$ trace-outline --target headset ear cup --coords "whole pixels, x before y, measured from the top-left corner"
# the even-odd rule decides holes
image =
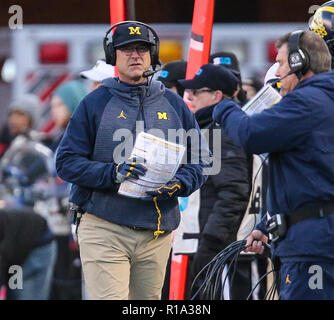
[[[113,66],[117,65],[116,64],[116,50],[113,46],[111,42],[108,46],[108,50],[110,59],[110,64]]]
[[[310,68],[310,60],[307,51],[299,47],[300,39],[304,33],[304,31],[303,30],[299,30],[291,33],[288,42],[288,60],[291,71],[296,74],[299,80],[301,76],[306,74]]]
[[[105,55],[105,59],[106,63],[114,66],[116,61],[115,49],[113,48],[112,43],[110,43],[104,47]]]
[[[108,48],[107,43],[108,40],[106,36],[103,41],[103,47],[105,55],[105,60],[107,64],[110,64],[110,56],[108,52]]]
[[[152,66],[161,65],[161,63],[159,59],[159,56],[158,49],[157,45],[151,45],[150,53],[151,57],[151,62]]]
[[[114,65],[112,62],[113,62],[113,57],[111,55],[110,45],[106,45],[104,48],[105,56],[105,60],[107,64]]]
[[[112,42],[107,44],[108,39],[109,38],[105,37],[103,42],[103,46],[105,54],[105,59],[106,63],[114,66],[116,62],[116,51],[114,47],[113,46]]]

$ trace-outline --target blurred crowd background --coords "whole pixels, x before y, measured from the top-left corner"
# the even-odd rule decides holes
[[[18,127],[23,126],[30,136],[40,135],[37,140],[50,149],[45,150],[37,142],[29,145],[30,151],[23,157],[20,152],[27,152],[28,140],[20,140],[3,159],[2,166],[15,163],[17,168],[44,161],[46,172],[35,172],[33,166],[29,172],[17,172],[12,167],[2,174],[2,181],[7,178],[6,187],[1,185],[0,209],[8,209],[8,203],[14,208],[28,205],[43,216],[47,222],[48,228],[41,222],[40,234],[35,235],[41,242],[41,248],[47,249],[49,260],[44,263],[52,267],[52,271],[40,266],[45,272],[44,277],[53,277],[49,283],[52,288],[37,288],[29,290],[31,294],[40,290],[39,298],[64,299],[81,299],[85,292],[81,287],[81,273],[78,249],[70,231],[70,222],[67,213],[68,185],[59,179],[54,172],[53,156],[48,150],[55,151],[74,109],[83,96],[88,93],[99,80],[81,73],[92,69],[104,56],[102,41],[110,22],[109,1],[98,1],[60,0],[55,2],[21,1],[1,1],[0,6],[0,123],[1,134],[0,157],[10,145]],[[211,47],[211,53],[223,51],[233,52],[238,59],[244,87],[251,97],[261,88],[267,70],[275,61],[276,55],[275,40],[289,31],[308,28],[308,22],[314,12],[325,1],[307,0],[272,0],[234,1],[216,0]],[[165,64],[177,60],[187,60],[191,30],[194,0],[126,0],[128,18],[150,24],[157,32],[160,38],[160,60]],[[22,10],[22,24],[12,18],[13,25],[9,24],[10,18],[18,13],[17,9]],[[32,296],[12,297],[6,292],[6,298],[37,298]],[[44,253],[40,249],[35,256],[42,257]],[[23,262],[31,247],[21,257]],[[55,241],[48,237],[50,232],[55,236]],[[49,297],[43,294],[43,290],[51,292]],[[32,183],[42,177],[32,189]],[[19,241],[29,241],[29,235]],[[34,262],[29,260],[29,266],[34,266]],[[0,300],[2,293],[0,276]]]
[[[103,58],[102,38],[110,22],[109,0],[96,2],[71,0],[48,3],[38,0],[28,2],[21,1],[1,1],[0,6],[0,66],[1,70],[0,93],[0,110],[6,111],[11,99],[25,92],[37,93],[46,105],[52,89],[68,77],[72,77],[80,71],[87,69],[99,59]],[[324,1],[310,0],[281,1],[277,0],[266,1],[258,0],[247,2],[239,0],[233,1],[216,0],[215,5],[214,22],[212,38],[211,52],[224,51],[232,51],[237,55],[243,77],[262,76],[275,59],[276,50],[273,44],[277,37],[290,30],[300,28],[306,28],[308,21],[317,8]],[[161,39],[160,59],[165,63],[180,59],[187,60],[194,1],[190,0],[177,1],[173,0],[156,1],[152,0],[127,0],[129,17],[150,24],[156,29]],[[23,19],[22,29],[9,29],[9,19],[15,14],[9,12],[9,8],[14,5],[22,7]],[[5,120],[1,117],[0,124]],[[52,88],[46,89],[47,84]]]

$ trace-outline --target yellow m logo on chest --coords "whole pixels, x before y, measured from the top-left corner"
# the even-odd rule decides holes
[[[160,120],[168,120],[167,113],[165,112],[157,112],[158,118]]]
[[[131,35],[136,34],[140,35],[141,34],[140,31],[140,27],[131,27],[133,26],[129,27],[128,26],[130,36]]]

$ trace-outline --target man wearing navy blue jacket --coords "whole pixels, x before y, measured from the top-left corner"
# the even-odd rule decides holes
[[[149,36],[151,29],[139,22],[125,22],[118,25],[112,37],[111,50],[106,52],[106,60],[117,67],[120,77],[104,79],[101,86],[82,100],[72,117],[59,147],[56,164],[58,173],[61,178],[73,184],[70,201],[82,208],[83,214],[78,230],[80,252],[89,299],[160,299],[168,257],[171,247],[171,231],[177,228],[180,218],[177,197],[189,195],[201,186],[207,178],[202,172],[203,166],[201,160],[193,164],[188,161],[180,166],[172,180],[158,190],[148,194],[145,200],[127,197],[117,194],[120,183],[129,178],[139,179],[148,170],[134,158],[121,162],[116,159],[121,157],[123,140],[117,137],[121,130],[128,132],[123,138],[127,141],[135,138],[138,121],[143,125],[143,130],[158,129],[164,133],[166,141],[170,130],[195,130],[200,139],[201,134],[194,116],[180,97],[167,88],[159,81],[147,81],[145,74],[152,64],[153,70],[157,59],[158,41]],[[187,139],[187,155],[191,153],[190,140]],[[127,160],[132,149],[125,150]],[[110,61],[110,53],[115,55]]]
[[[268,213],[271,217],[266,226],[266,216],[247,239],[248,251],[263,253],[264,247],[262,242],[268,242],[268,229],[272,239],[274,256],[280,259],[280,299],[334,299],[334,132],[332,128],[334,121],[334,72],[328,72],[331,68],[331,56],[325,43],[320,36],[310,31],[298,31],[281,37],[277,42],[278,54],[276,60],[280,63],[276,75],[281,78],[283,99],[273,107],[251,116],[246,115],[230,100],[224,100],[215,108],[213,116],[221,124],[228,135],[236,144],[243,147],[247,152],[256,154],[269,153],[269,170]]]

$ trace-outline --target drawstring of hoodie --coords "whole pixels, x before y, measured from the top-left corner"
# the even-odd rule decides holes
[[[138,113],[136,119],[136,121],[138,121],[143,112],[144,102],[145,98],[149,96],[150,94],[151,85],[153,77],[151,76],[146,85],[146,90],[142,87],[134,88],[136,89],[131,90],[131,96],[136,96],[139,92],[139,103],[140,101]],[[150,244],[157,240],[159,236],[165,233],[165,231],[161,230],[160,231],[161,221],[162,215],[159,207],[157,201],[157,197],[154,197],[153,200],[155,207],[156,211],[158,215],[157,230],[154,231],[154,239],[149,242],[148,244]],[[143,118],[144,122],[145,124],[145,120]]]
[[[158,218],[157,229],[158,230],[154,231],[154,237],[156,237],[147,244],[149,244],[153,243],[156,239],[157,240],[160,235],[165,233],[165,231],[160,230],[161,220],[162,215],[160,210],[158,206],[157,199],[157,197],[155,197],[154,196],[153,201],[155,205],[156,210],[158,214]]]

